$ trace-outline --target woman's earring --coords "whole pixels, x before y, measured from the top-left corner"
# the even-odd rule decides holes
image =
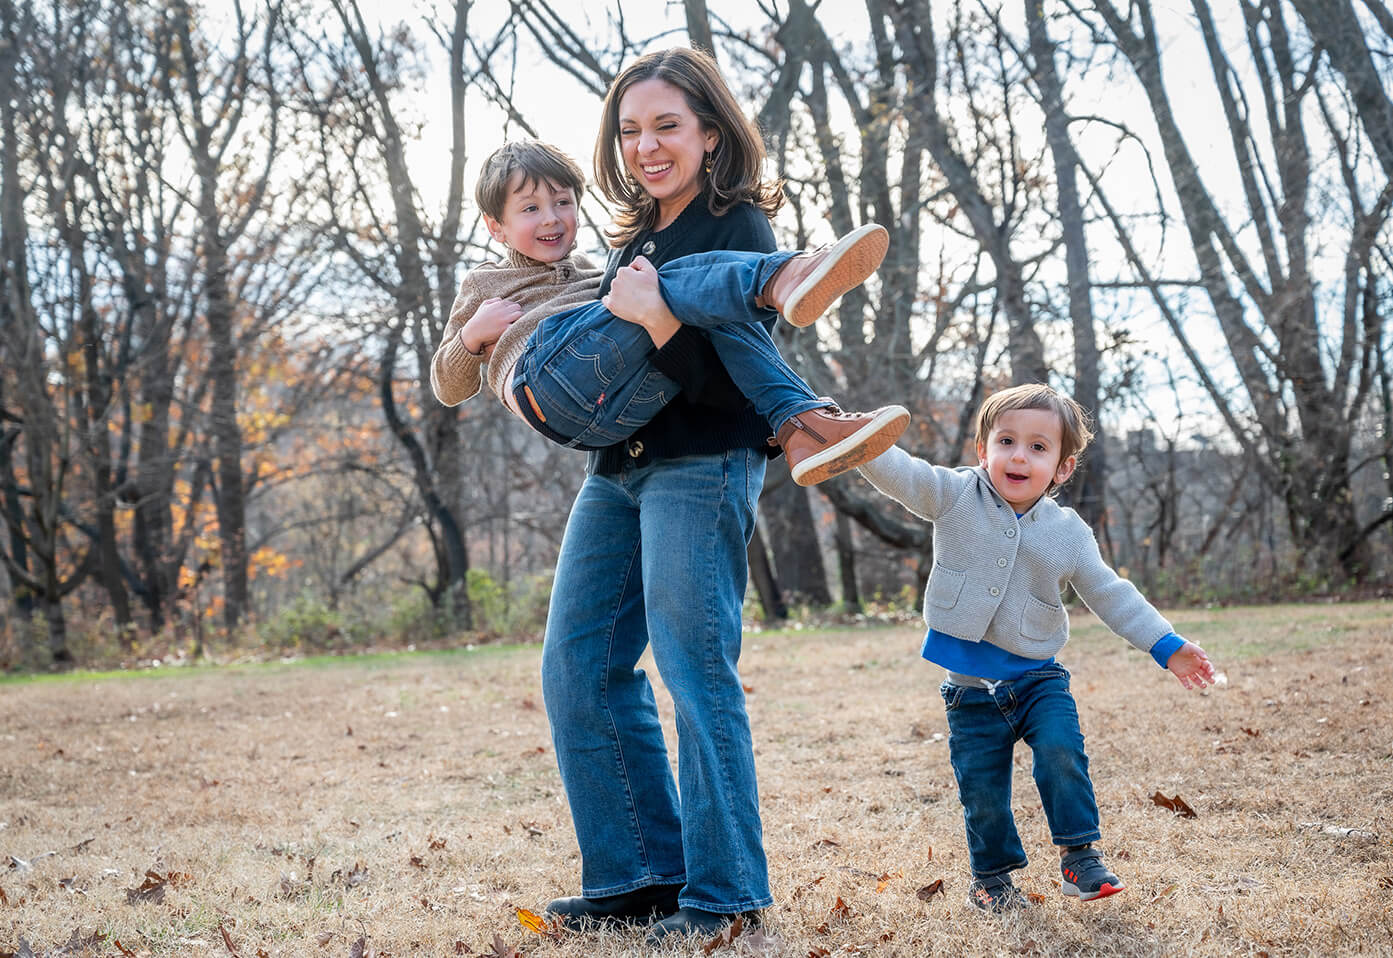
[[[708,150],[705,154],[704,171],[709,174],[712,169],[712,152]]]

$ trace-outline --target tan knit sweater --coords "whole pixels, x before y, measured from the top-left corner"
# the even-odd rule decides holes
[[[459,341],[459,331],[487,298],[509,299],[523,308],[523,315],[502,333],[487,364],[487,385],[502,400],[511,375],[532,333],[544,318],[597,299],[603,272],[582,255],[574,255],[550,264],[542,264],[513,253],[508,263],[487,263],[467,272],[453,304],[442,342],[435,353],[431,365],[431,382],[434,395],[445,405],[454,406],[476,395],[481,387],[481,367],[485,365],[484,356],[470,354]]]

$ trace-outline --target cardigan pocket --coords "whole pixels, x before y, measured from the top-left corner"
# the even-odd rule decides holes
[[[1067,627],[1067,615],[1061,605],[1053,605],[1039,600],[1033,596],[1028,595],[1022,612],[1020,631],[1024,637],[1039,640],[1048,640]]]
[[[951,570],[935,562],[926,588],[928,600],[934,606],[947,609],[955,606],[967,577],[964,572]]]

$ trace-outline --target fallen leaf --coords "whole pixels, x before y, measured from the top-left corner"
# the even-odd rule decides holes
[[[1169,810],[1184,818],[1196,818],[1198,814],[1178,795],[1168,798],[1158,790],[1151,797],[1154,804]]]
[[[414,867],[419,868],[425,868],[427,863],[419,856],[415,855],[411,855],[409,858],[409,864]]]
[[[523,927],[537,934],[547,934],[551,929],[550,923],[543,917],[525,908],[516,908],[517,919]]]
[[[851,916],[851,909],[839,895],[829,913],[829,918],[840,919],[845,919]]]
[[[745,693],[749,694],[753,693],[754,689],[752,685],[746,684],[742,684],[742,688]]]
[[[523,958],[522,954],[514,948],[505,944],[502,940],[500,936],[495,933],[491,951],[480,953],[487,958]]]
[[[446,848],[447,840],[443,838],[439,838],[431,835],[428,840],[429,844],[428,846],[430,850],[442,850]]]
[[[703,954],[708,955],[719,948],[730,945],[740,934],[743,929],[743,917],[738,916],[717,935],[706,943],[702,950]]]
[[[797,887],[791,896],[795,899],[808,890],[816,886],[824,880],[826,876],[818,876],[818,877]]]
[[[1147,904],[1154,904],[1162,898],[1174,892],[1177,889],[1178,885],[1173,883],[1160,890]]]
[[[931,845],[927,851],[926,862],[932,863],[933,859],[933,849]]]
[[[840,847],[840,843],[835,840],[828,838],[823,838],[813,843],[813,848],[824,847]]]
[[[368,871],[366,865],[358,861],[346,874],[337,869],[331,874],[330,881],[341,880],[346,887],[355,887],[360,884],[366,879]]]
[[[364,954],[366,949],[366,940],[364,936],[360,936],[350,947],[349,958],[364,958]]]
[[[1261,734],[1261,730],[1247,727],[1241,727],[1242,732],[1250,737],[1259,737]]]
[[[828,949],[817,947],[813,947],[808,953],[807,958],[828,958],[832,954]]]
[[[128,904],[150,902],[158,904],[164,901],[166,882],[164,878],[154,871],[147,871],[143,882],[138,888],[126,890]]]
[[[1027,899],[1033,903],[1038,904],[1043,904],[1046,902],[1046,898],[1043,894],[1036,892],[1027,892],[1026,895]]]
[[[458,955],[473,954],[473,949],[462,940],[455,940],[453,948],[454,954]]]
[[[114,939],[113,944],[118,950],[124,958],[135,958],[135,952],[132,951],[124,946],[118,939]]]
[[[9,906],[9,900],[2,887],[0,887],[0,905]]]
[[[896,878],[903,878],[902,872],[898,871],[895,873],[882,873],[877,880],[877,893],[883,893],[890,882]]]
[[[916,896],[919,900],[927,902],[931,900],[935,895],[940,895],[946,898],[946,893],[944,890],[944,883],[942,879],[936,879],[927,885],[922,887],[916,892]]]
[[[233,942],[229,933],[223,925],[219,924],[218,928],[228,952],[235,958],[241,958]]]
[[[1386,889],[1393,889],[1393,876],[1383,876],[1378,881],[1378,887]]]

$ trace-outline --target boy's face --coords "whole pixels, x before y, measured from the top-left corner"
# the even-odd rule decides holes
[[[573,189],[560,187],[541,179],[529,180],[521,170],[513,173],[508,184],[508,196],[500,221],[485,214],[484,219],[492,237],[535,261],[546,263],[558,262],[571,252],[577,232],[577,203]]]
[[[999,416],[985,443],[979,442],[977,448],[980,464],[988,473],[994,488],[1017,513],[1025,513],[1053,484],[1060,484],[1068,479],[1077,464],[1075,455],[1061,460],[1063,425],[1055,412],[1043,409],[1019,409],[1005,412]]]

